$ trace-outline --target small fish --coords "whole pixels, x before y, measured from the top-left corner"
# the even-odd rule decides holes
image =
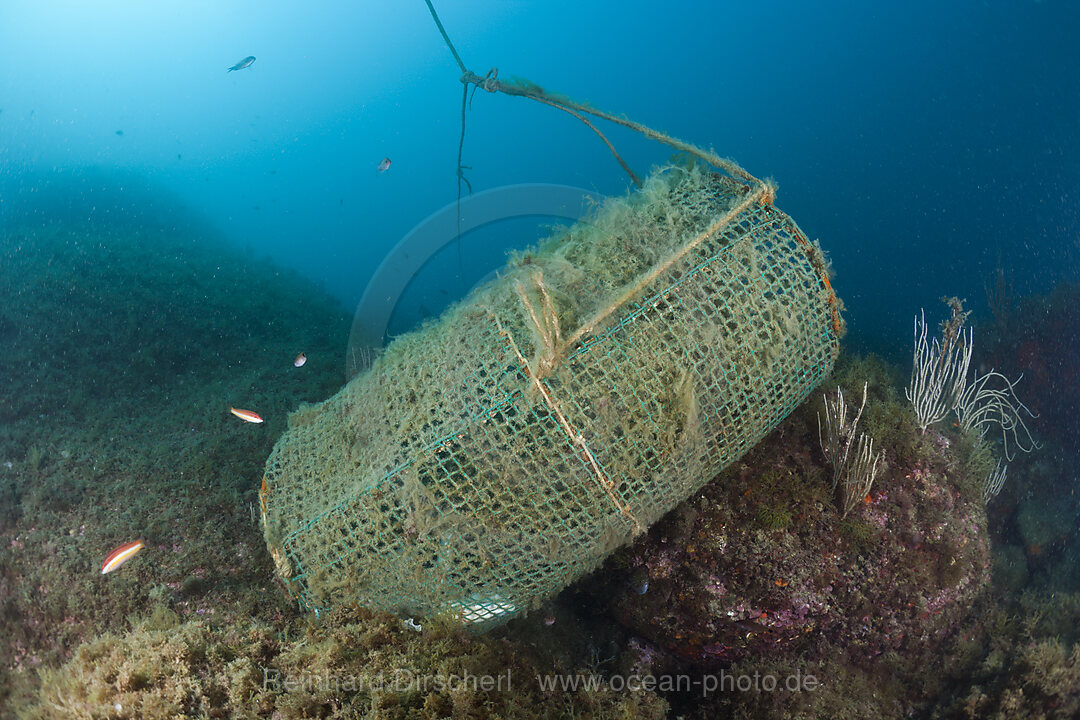
[[[123,130],[116,130],[115,133],[118,136],[123,136],[124,134]]]
[[[253,423],[261,423],[265,421],[255,412],[248,410],[234,408],[230,408],[231,413],[243,420]]]
[[[230,72],[244,69],[249,67],[253,64],[256,59],[254,56],[248,56],[234,65],[227,69],[227,72]]]
[[[134,541],[121,545],[108,554],[102,566],[101,574],[106,574],[116,569],[125,562],[136,554],[145,547],[143,539],[139,539]]]
[[[294,366],[298,368],[303,366],[307,360],[306,355],[303,351],[294,359]]]
[[[381,174],[386,172],[390,168],[391,164],[391,160],[386,156],[377,166],[377,172]]]

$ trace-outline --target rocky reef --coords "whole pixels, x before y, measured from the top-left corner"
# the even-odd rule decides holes
[[[957,628],[989,581],[990,556],[982,498],[959,473],[959,461],[944,442],[920,461],[908,464],[893,463],[864,499],[862,508],[842,520],[806,433],[800,439],[797,427],[785,427],[681,506],[622,557],[631,580],[613,589],[613,610],[630,627],[687,661],[712,664],[813,650],[812,656],[836,649],[869,661],[885,652],[936,648],[944,637]]]
[[[342,382],[348,316],[314,286],[248,254],[193,237],[188,228],[35,220],[10,231],[0,266],[0,281],[14,300],[0,309],[0,336],[11,372],[0,415],[0,714],[34,718],[440,718],[444,717],[701,718],[1068,718],[1080,713],[1080,556],[1076,553],[1075,440],[1041,423],[1068,411],[1068,389],[1055,392],[1056,338],[1076,321],[1056,300],[1029,300],[1020,307],[1045,307],[1046,326],[1037,333],[1049,385],[1020,385],[1021,396],[1040,414],[1042,450],[1014,461],[1002,494],[985,504],[981,484],[995,461],[982,445],[945,423],[920,433],[900,389],[907,377],[879,360],[843,355],[825,389],[870,390],[861,427],[885,453],[885,468],[854,510],[843,515],[818,438],[818,392],[759,445],[586,578],[534,613],[482,636],[347,607],[317,618],[300,612],[273,579],[273,568],[253,516],[262,465],[290,410],[327,396]],[[115,573],[99,574],[107,550],[135,537],[145,538],[147,549]],[[985,344],[992,357],[1018,357],[1003,330]],[[268,422],[252,426],[228,415],[229,405],[258,410]],[[300,349],[310,358],[302,370],[291,364]]]

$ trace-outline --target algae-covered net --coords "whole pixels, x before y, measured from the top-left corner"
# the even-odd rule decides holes
[[[413,616],[451,616],[466,624],[496,623],[534,606],[592,569],[761,439],[816,387],[835,361],[841,322],[821,251],[773,202],[771,187],[690,165],[659,170],[627,198],[610,199],[591,217],[513,259],[498,279],[478,289],[431,324],[393,341],[375,363],[327,401],[295,411],[268,461],[260,496],[263,530],[278,572],[302,606],[315,610],[346,602]]]

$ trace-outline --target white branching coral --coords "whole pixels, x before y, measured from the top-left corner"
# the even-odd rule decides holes
[[[821,417],[818,414],[819,443],[823,452],[833,468],[833,490],[838,493],[844,518],[867,495],[883,464],[883,452],[873,453],[873,439],[864,433],[857,434],[857,429],[866,401],[867,384],[864,384],[863,398],[857,414],[851,420],[839,386],[835,397],[824,396],[825,416],[825,433],[823,437]]]
[[[921,429],[925,431],[928,426],[943,419],[951,412],[955,412],[961,430],[976,431],[981,438],[992,425],[997,425],[1002,432],[1003,451],[1007,461],[1012,461],[1016,448],[1027,453],[1039,447],[1033,438],[1022,416],[1036,417],[1017,397],[1015,387],[1019,380],[1011,381],[1003,375],[992,370],[982,375],[975,374],[971,383],[967,381],[972,349],[972,331],[963,327],[969,313],[963,311],[961,300],[948,297],[947,301],[952,311],[952,317],[942,325],[942,338],[928,343],[925,319],[923,312],[915,319],[915,345],[911,381],[905,393],[913,407]]]
[[[942,340],[935,338],[931,343],[927,343],[927,329],[924,313],[915,318],[915,343],[911,381],[904,393],[913,406],[921,430],[945,418],[963,395],[972,352],[971,331],[965,336],[963,323],[966,313],[958,314],[958,306],[953,306],[954,318],[944,325]]]
[[[999,460],[995,469],[991,471],[984,480],[982,493],[984,502],[988,503],[990,499],[997,495],[1003,486],[1006,479],[1007,471],[1007,465],[1005,465]]]
[[[967,387],[958,400],[955,409],[959,424],[962,429],[976,431],[981,438],[991,426],[996,424],[1000,428],[1004,453],[1006,461],[1012,461],[1016,453],[1009,448],[1017,448],[1026,453],[1040,447],[1033,438],[1023,418],[1023,413],[1032,418],[1036,416],[1016,397],[1015,386],[1023,376],[1014,382],[999,373],[992,370],[980,376],[976,374],[972,383]]]

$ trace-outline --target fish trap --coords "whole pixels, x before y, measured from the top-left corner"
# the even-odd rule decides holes
[[[433,323],[393,341],[372,366],[327,401],[294,411],[266,466],[260,497],[262,527],[278,573],[303,608],[318,610],[345,602],[418,617],[444,616],[478,627],[497,624],[542,602],[600,563],[755,444],[797,406],[830,371],[838,351],[841,320],[821,251],[772,201],[773,189],[694,166],[661,170],[628,198],[609,199],[590,221],[578,224],[512,260],[500,278],[475,291]]]

